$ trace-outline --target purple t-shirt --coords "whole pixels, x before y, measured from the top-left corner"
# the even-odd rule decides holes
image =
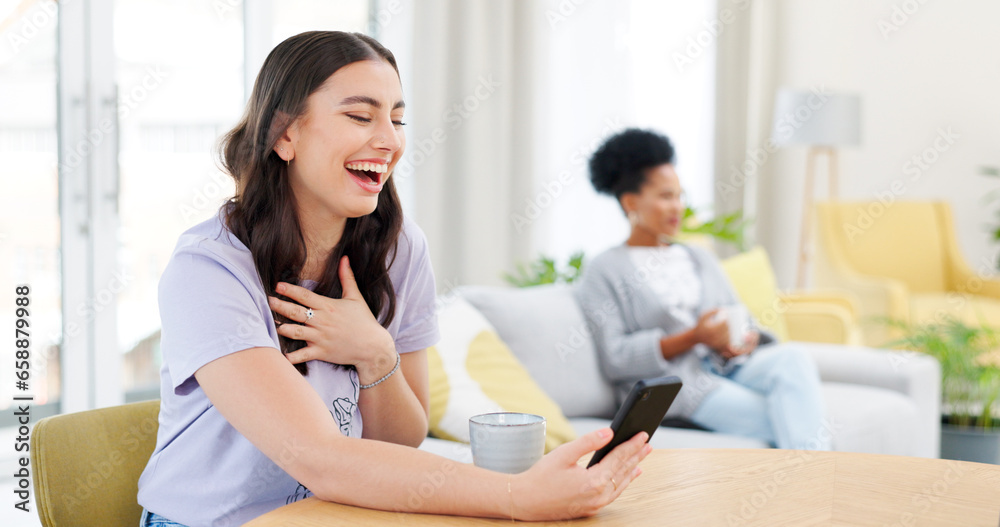
[[[183,233],[159,282],[159,305],[162,327],[161,405],[156,447],[139,481],[138,503],[152,512],[192,527],[240,525],[266,512],[306,497],[312,494],[265,455],[222,417],[197,383],[194,373],[206,363],[235,352],[257,347],[280,348],[272,314],[248,249],[225,227],[220,214]],[[439,337],[435,309],[435,284],[425,236],[416,224],[405,218],[389,275],[396,293],[396,314],[388,329],[400,353],[413,352],[435,344]],[[344,435],[361,438],[362,418],[358,405],[359,382],[355,370],[320,361],[310,361],[306,379],[320,396]],[[312,290],[316,284],[306,280],[301,285]]]

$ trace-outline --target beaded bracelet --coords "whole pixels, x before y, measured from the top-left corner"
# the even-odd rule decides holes
[[[360,389],[366,389],[371,388],[381,383],[387,379],[395,373],[398,369],[400,365],[401,359],[400,355],[397,352],[397,360],[392,370],[387,374],[373,383],[360,385]]]

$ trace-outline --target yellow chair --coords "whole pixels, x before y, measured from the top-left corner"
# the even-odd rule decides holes
[[[897,337],[886,325],[873,319],[883,317],[914,323],[925,323],[951,317],[974,323],[1000,325],[1000,280],[986,276],[992,273],[992,263],[986,262],[978,266],[978,274],[966,263],[958,247],[949,204],[940,201],[898,202],[886,204],[879,202],[831,202],[817,204],[817,248],[813,263],[814,283],[821,287],[830,287],[851,291],[858,297],[865,343],[874,346],[883,345]]]
[[[724,260],[722,266],[741,301],[760,323],[775,334],[782,341],[822,342],[851,345],[860,344],[861,336],[857,321],[857,302],[849,293],[834,291],[820,291],[780,293],[768,256],[762,248],[758,247]]]
[[[99,527],[119,526],[136,527],[141,519],[142,508],[137,502],[137,485],[139,477],[154,450],[158,425],[159,401],[149,401],[46,418],[39,421],[33,429],[30,444],[31,461],[34,471],[34,486],[38,513],[44,527],[90,526]]]

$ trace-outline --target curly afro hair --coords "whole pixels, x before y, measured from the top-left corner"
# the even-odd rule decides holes
[[[629,128],[611,137],[593,154],[589,161],[590,179],[596,191],[614,196],[620,199],[622,194],[639,192],[646,177],[646,170],[665,164],[674,163],[675,153],[673,146],[667,137],[653,131]]]

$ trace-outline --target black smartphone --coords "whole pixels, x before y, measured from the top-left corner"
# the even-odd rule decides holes
[[[683,385],[677,376],[666,376],[637,382],[617,412],[611,426],[614,436],[608,444],[596,451],[588,464],[588,468],[600,462],[606,454],[622,443],[626,442],[640,432],[645,431],[651,437],[663,420],[666,413]]]

